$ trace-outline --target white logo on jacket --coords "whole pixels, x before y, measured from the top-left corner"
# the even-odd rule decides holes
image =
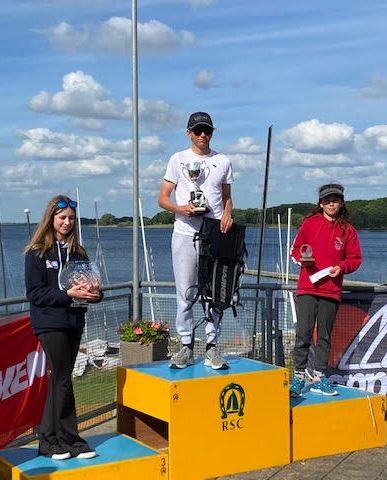
[[[46,268],[49,269],[58,269],[58,261],[52,260],[46,260]]]

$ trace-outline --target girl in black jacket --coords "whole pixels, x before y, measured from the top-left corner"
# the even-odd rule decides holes
[[[83,458],[91,458],[96,455],[78,433],[74,396],[71,377],[84,327],[86,309],[75,305],[73,301],[77,299],[89,302],[99,302],[102,297],[98,284],[91,285],[85,282],[76,285],[65,291],[57,280],[67,261],[88,260],[86,252],[79,243],[76,226],[76,209],[77,203],[66,196],[58,195],[50,201],[32,239],[26,248],[25,267],[26,292],[30,305],[30,314],[33,331],[38,338],[46,355],[50,372],[48,393],[39,430],[39,454],[60,460],[72,457]]]

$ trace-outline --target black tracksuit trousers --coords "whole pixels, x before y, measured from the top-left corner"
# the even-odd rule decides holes
[[[296,299],[297,322],[296,331],[296,337],[294,353],[295,372],[303,372],[306,368],[310,369],[310,348],[312,341],[315,324],[317,323],[317,343],[315,349],[315,356],[313,369],[318,372],[325,374],[328,366],[329,353],[331,345],[331,333],[339,305],[339,301],[329,298],[310,295],[299,295]]]
[[[84,448],[87,444],[78,434],[77,420],[74,395],[72,383],[72,374],[79,347],[82,334],[82,329],[67,330],[47,332],[38,335],[39,340],[46,355],[48,367],[50,371],[47,397],[39,429],[39,454],[50,455],[52,447],[58,445],[68,452],[74,449]]]

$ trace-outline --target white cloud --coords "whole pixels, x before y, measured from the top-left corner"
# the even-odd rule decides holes
[[[28,163],[23,163],[15,165],[0,167],[0,173],[2,180],[2,188],[5,191],[10,191],[24,193],[33,190],[42,188],[44,183],[41,173],[41,169]]]
[[[204,89],[208,89],[216,87],[215,77],[213,73],[210,71],[206,69],[201,69],[203,70],[198,71],[194,77],[194,84],[197,88]]]
[[[239,137],[236,144],[228,148],[227,152],[228,151],[232,153],[247,154],[257,154],[261,152],[260,146],[259,145],[254,143],[254,138],[252,137]]]
[[[341,167],[316,168],[308,170],[304,172],[304,178],[307,180],[319,180],[331,182],[341,182],[347,185],[384,185],[387,181],[386,175],[387,171],[384,162],[375,162],[371,165],[363,166],[354,166],[347,168],[344,171]]]
[[[309,153],[301,153],[291,149],[283,149],[279,154],[279,163],[289,166],[310,167],[322,167],[331,165],[348,166],[356,164],[354,159],[342,154],[337,154],[329,155]]]
[[[370,86],[361,89],[358,95],[361,97],[370,98],[387,98],[387,78],[379,77],[375,77],[371,82]]]
[[[53,94],[43,91],[31,98],[28,105],[31,110],[41,113],[65,115],[77,118],[83,121],[90,119],[97,121],[110,119],[121,120],[131,118],[132,100],[126,97],[121,101],[115,100],[108,91],[91,76],[86,74],[81,70],[64,75],[63,80],[62,91]],[[178,125],[180,118],[173,110],[171,105],[162,100],[147,100],[139,99],[139,117],[151,130],[159,130]]]
[[[21,156],[46,160],[62,160],[62,161],[87,159],[90,163],[93,159],[101,159],[107,155],[110,159],[114,156],[116,160],[122,158],[129,158],[132,154],[132,140],[124,140],[113,142],[103,137],[89,136],[78,136],[70,134],[57,133],[45,128],[37,128],[20,132],[19,135],[22,139],[22,145],[17,149],[16,153]],[[140,138],[139,143],[140,152],[144,154],[157,154],[165,151],[165,143],[157,136],[149,136]],[[98,169],[100,172],[101,168],[99,165]]]
[[[295,126],[283,132],[280,137],[283,143],[288,147],[302,153],[325,154],[337,154],[347,152],[352,148],[354,140],[354,135],[353,128],[349,125],[337,123],[325,124],[316,119],[302,122]]]
[[[160,184],[166,169],[167,163],[161,160],[156,160],[146,166],[141,168],[139,175],[140,193],[142,195],[155,197],[159,192]],[[133,185],[133,177],[124,176],[119,181],[119,186],[112,188],[107,192],[109,196],[114,197],[127,194],[128,191],[132,191]]]
[[[370,147],[378,151],[383,152],[387,152],[387,125],[377,125],[370,127],[365,130],[362,135],[363,139],[367,142]]]
[[[83,48],[88,41],[90,33],[86,27],[82,27],[79,31],[66,22],[60,22],[59,24],[45,29],[35,29],[34,32],[46,36],[54,47],[60,50],[72,52]]]
[[[242,171],[257,171],[261,164],[260,159],[256,156],[248,154],[232,154],[227,156],[231,161],[235,173],[239,173]]]
[[[112,17],[106,21],[88,26],[75,27],[65,22],[62,22],[46,29],[34,30],[38,33],[46,36],[52,45],[61,50],[72,51],[86,49],[95,49],[101,51],[127,55],[130,48],[131,26],[131,20],[125,17]],[[194,36],[191,32],[184,30],[177,31],[165,24],[157,20],[151,20],[148,22],[138,22],[138,43],[141,50],[150,53],[159,53],[168,52],[189,46],[194,44],[195,40]]]

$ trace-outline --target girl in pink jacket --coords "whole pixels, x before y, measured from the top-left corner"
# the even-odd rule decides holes
[[[341,297],[343,279],[343,275],[354,272],[360,266],[362,259],[360,246],[356,230],[350,223],[344,200],[344,187],[339,184],[329,184],[319,187],[319,200],[314,212],[303,221],[291,248],[291,256],[294,262],[301,266],[296,295],[297,324],[294,354],[295,371],[289,394],[293,397],[301,397],[307,376],[313,381],[310,391],[326,395],[337,395],[337,391],[331,384],[325,374],[328,364],[331,333]],[[317,322],[317,341],[315,352],[314,370],[308,370],[308,357],[314,329]]]

